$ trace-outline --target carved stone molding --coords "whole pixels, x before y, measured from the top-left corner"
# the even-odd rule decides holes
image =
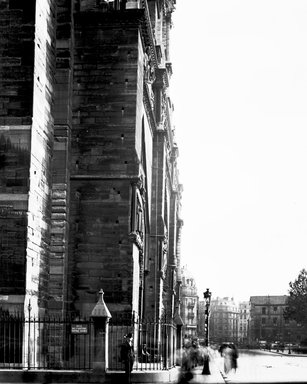
[[[155,72],[155,68],[154,61],[152,57],[152,56],[149,45],[147,47],[144,54],[144,78],[147,83],[151,84],[155,81],[156,77]]]
[[[144,236],[142,232],[134,231],[129,234],[129,240],[137,246],[139,250],[143,252],[144,247],[144,243],[143,238]]]
[[[165,88],[169,87],[169,82],[168,73],[166,69],[167,68],[157,68],[155,72],[155,77],[156,75],[154,86],[158,88]]]
[[[168,237],[166,233],[162,238],[161,241],[161,265],[160,274],[162,279],[165,279],[167,270],[167,264],[168,246]]]
[[[157,124],[155,118],[153,110],[152,100],[151,93],[149,89],[148,85],[144,80],[144,85],[143,100],[145,111],[149,121],[150,121],[150,128],[151,128],[153,132],[155,132],[157,128]]]
[[[145,176],[141,175],[134,183],[134,184],[138,189],[140,191],[141,195],[145,194],[146,191],[145,186]]]

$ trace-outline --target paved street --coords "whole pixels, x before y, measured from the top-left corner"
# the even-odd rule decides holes
[[[224,377],[225,382],[234,383],[252,383],[275,382],[285,383],[294,382],[303,382],[307,383],[307,356],[290,355],[286,354],[283,355],[272,352],[256,350],[258,351],[240,351],[238,362],[238,368],[236,373],[228,375],[228,377]],[[222,371],[223,361],[221,357],[215,352],[211,363],[214,364]]]
[[[210,367],[211,375],[201,375],[202,367],[195,369],[193,373],[195,377],[188,383],[193,384],[208,384],[243,383],[247,384],[251,383],[307,383],[307,356],[280,354],[261,350],[249,351],[244,351],[240,350],[239,353],[237,372],[226,377],[222,375],[223,369],[223,361],[218,352],[211,351]],[[134,371],[132,377],[132,383],[144,384],[175,383],[174,379],[168,380],[166,376],[154,371],[150,374],[145,372],[138,372]],[[1,382],[3,384],[7,383],[22,384],[18,379],[14,380],[6,380],[3,376]],[[117,378],[113,378],[112,383],[120,384],[122,380]],[[65,382],[60,379],[51,381],[54,383],[60,384]],[[65,380],[66,384],[72,384],[74,381]],[[28,379],[28,383],[35,382]]]
[[[223,359],[217,351],[211,351],[210,367],[211,375],[201,375],[201,366],[194,370],[194,378],[188,383],[193,384],[202,384],[209,383],[213,384],[236,383],[243,383],[247,384],[252,383],[307,383],[307,356],[282,354],[260,350],[248,351],[239,350],[238,368],[236,373],[228,375],[227,377],[223,375]]]

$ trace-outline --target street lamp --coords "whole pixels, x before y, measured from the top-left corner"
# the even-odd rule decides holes
[[[205,346],[208,346],[209,344],[209,310],[211,299],[211,295],[213,294],[209,291],[208,287],[204,293],[205,305]]]

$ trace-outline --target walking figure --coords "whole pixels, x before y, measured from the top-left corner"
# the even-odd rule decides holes
[[[147,345],[145,344],[144,343],[141,351],[142,361],[144,363],[149,363],[150,361],[150,354],[147,349]]]
[[[121,360],[124,364],[125,376],[125,382],[128,384],[132,383],[131,382],[131,372],[133,368],[135,357],[133,346],[133,338],[132,333],[128,333],[128,334],[124,336],[125,340],[121,347],[121,351],[120,356],[121,354]]]
[[[237,366],[238,352],[236,347],[233,343],[229,343],[229,344],[225,346],[221,349],[221,353],[224,358],[224,371],[226,375],[236,372]]]
[[[205,375],[209,375],[211,374],[209,366],[209,353],[207,347],[204,347],[203,350],[203,365],[202,374]]]
[[[193,365],[193,361],[192,356],[193,352],[192,347],[190,342],[186,342],[182,350],[181,357],[181,370],[179,379],[178,384],[187,384],[193,377],[193,371],[192,373]]]

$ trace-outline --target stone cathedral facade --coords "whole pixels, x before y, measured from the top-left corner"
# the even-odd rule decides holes
[[[4,310],[26,312],[30,303],[33,315],[89,316],[97,300],[100,288],[104,289],[104,298],[112,314],[125,313],[157,320],[164,316],[174,318],[180,283],[180,236],[183,222],[180,215],[182,187],[179,182],[177,163],[178,152],[172,122],[173,105],[169,93],[172,68],[169,55],[170,33],[176,0],[1,0],[0,5],[0,289],[0,307]]]

